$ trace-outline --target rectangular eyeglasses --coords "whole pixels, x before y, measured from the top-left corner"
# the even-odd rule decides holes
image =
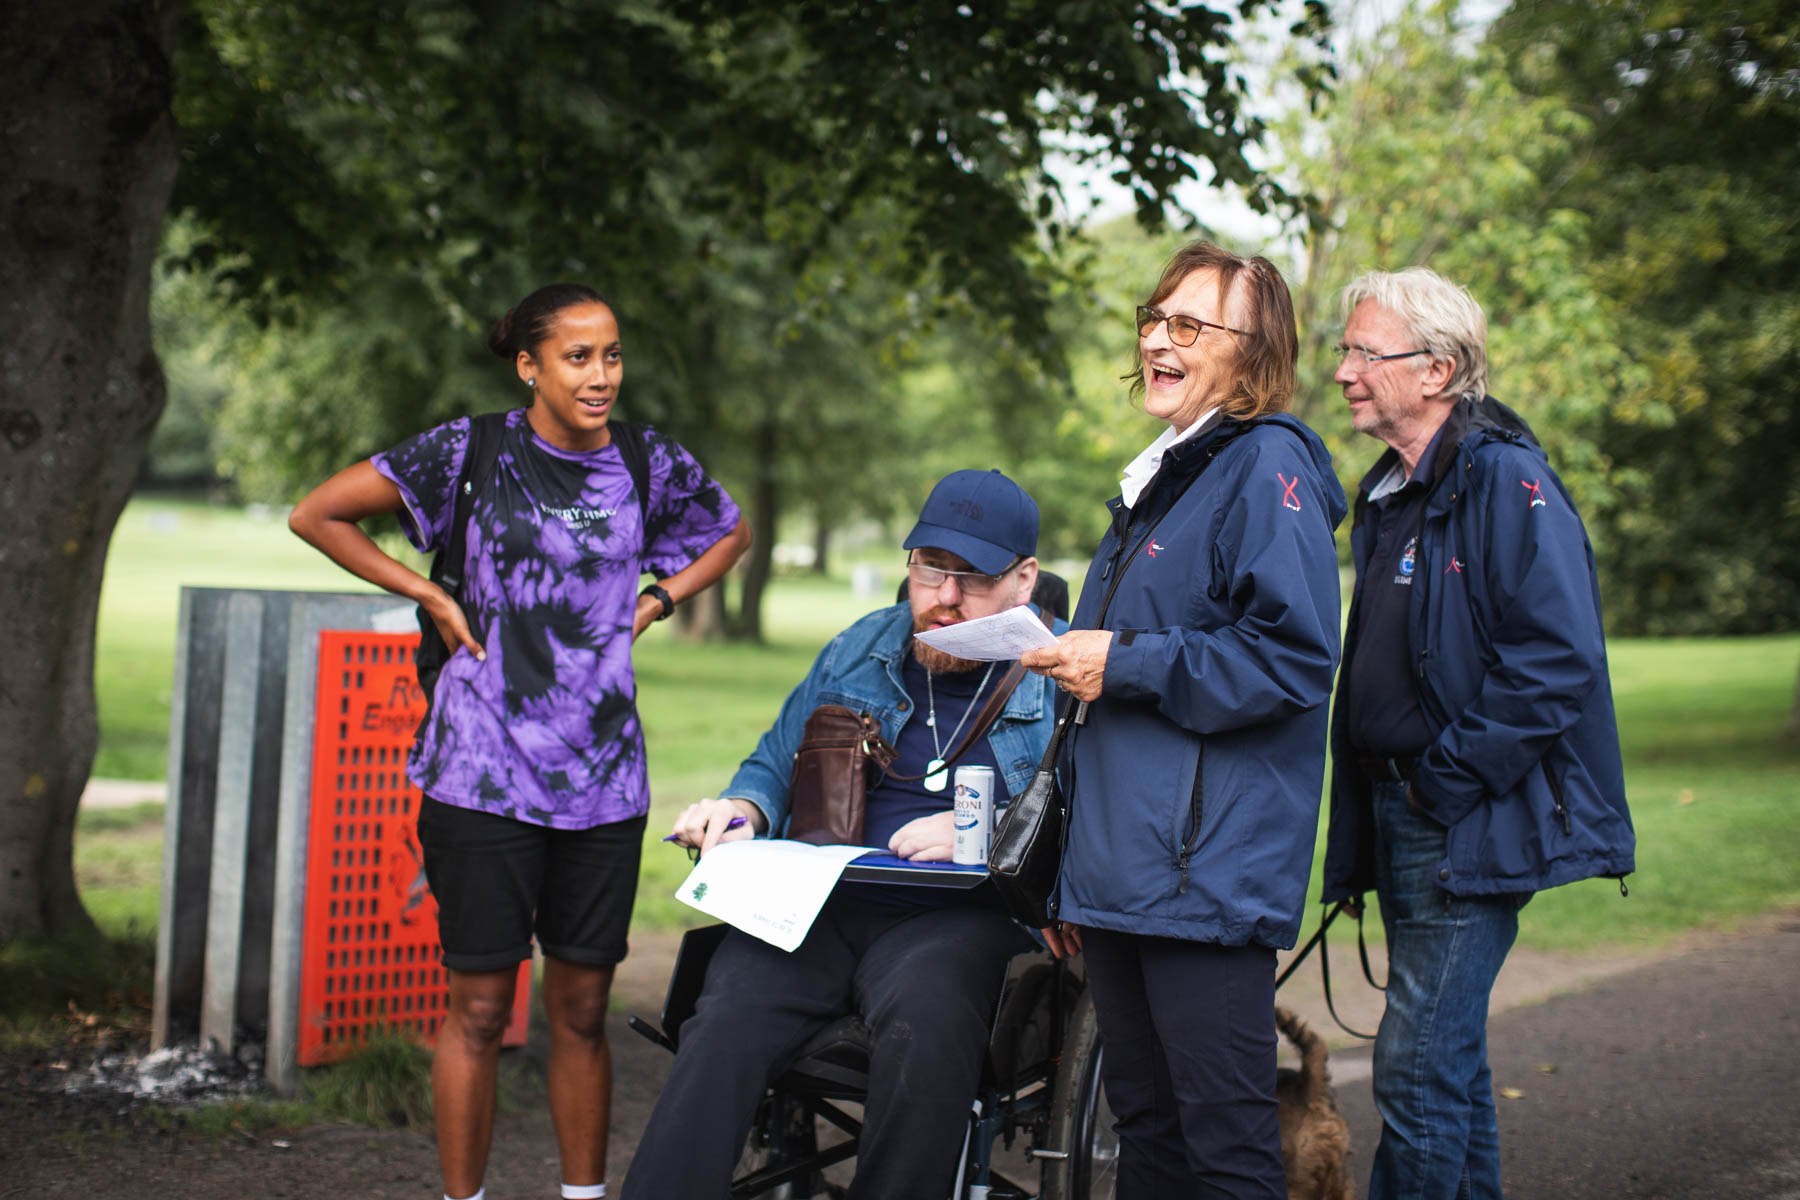
[[[980,572],[947,570],[919,562],[909,556],[907,564],[909,580],[915,586],[928,590],[937,590],[947,578],[955,580],[961,593],[972,596],[982,596],[994,590],[1002,581],[1023,559],[1017,558],[997,575],[989,575]]]

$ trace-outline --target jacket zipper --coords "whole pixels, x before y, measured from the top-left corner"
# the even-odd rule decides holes
[[[1549,769],[1548,752],[1540,761],[1540,766],[1551,792],[1554,812],[1565,836],[1572,836],[1572,821],[1565,803],[1560,783]]]
[[[1449,722],[1443,711],[1443,706],[1437,703],[1436,697],[1432,694],[1427,673],[1427,663],[1430,656],[1429,649],[1417,651],[1414,678],[1415,696],[1426,719],[1440,726],[1446,726]]]
[[[1190,831],[1178,848],[1177,866],[1179,875],[1178,895],[1185,894],[1188,882],[1188,866],[1199,842],[1203,809],[1204,773],[1204,744],[1202,744],[1197,758],[1195,776],[1190,799]]]
[[[1107,579],[1116,569],[1121,575],[1153,536],[1156,530],[1207,467],[1217,458],[1229,442],[1230,438],[1208,445],[1205,459],[1200,468],[1187,482],[1170,507],[1154,520],[1147,521],[1150,530],[1134,545],[1129,544],[1131,537],[1140,522],[1142,503],[1127,510],[1114,510],[1115,527],[1118,531],[1118,543],[1100,578]],[[1204,743],[1201,745],[1191,800],[1192,833],[1178,848],[1177,866],[1180,873],[1178,895],[1185,893],[1187,885],[1187,867],[1198,844],[1202,809]],[[1121,579],[1114,579],[1100,607],[1100,620],[1096,622],[1097,627],[1104,628],[1104,617]]]

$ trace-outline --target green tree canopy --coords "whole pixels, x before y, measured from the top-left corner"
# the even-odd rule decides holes
[[[261,386],[239,387],[224,418],[226,465],[253,494],[284,495],[437,419],[509,402],[479,344],[480,324],[548,277],[571,276],[597,283],[618,305],[629,350],[626,413],[667,425],[746,498],[759,536],[737,625],[752,634],[776,518],[785,509],[883,512],[902,473],[872,462],[897,446],[904,415],[887,403],[893,366],[938,323],[950,318],[1033,381],[1035,395],[1002,388],[989,398],[1021,406],[1068,388],[1068,361],[1050,315],[1074,259],[1060,253],[1075,221],[1056,177],[1056,153],[1110,164],[1149,221],[1160,217],[1175,186],[1207,173],[1260,208],[1293,208],[1293,199],[1248,161],[1261,124],[1246,110],[1247,81],[1231,66],[1236,15],[1202,5],[841,3],[741,6],[694,0],[654,7],[597,0],[504,9],[452,0],[368,8],[333,0],[267,5],[207,0],[193,9],[182,117],[191,134],[175,199],[196,230],[182,261],[260,312],[286,318],[244,358]],[[1315,47],[1295,71],[1315,87],[1325,10],[1313,4],[1293,31]],[[275,145],[294,175],[228,185]]]
[[[1344,323],[1337,301],[1343,287],[1362,271],[1423,265],[1470,289],[1488,315],[1491,390],[1529,419],[1586,512],[1608,502],[1613,459],[1588,431],[1591,420],[1638,377],[1611,304],[1582,269],[1592,221],[1567,192],[1590,124],[1556,97],[1532,96],[1511,79],[1504,56],[1466,25],[1455,2],[1411,5],[1349,50],[1336,102],[1320,115],[1302,108],[1277,125],[1297,186],[1317,198],[1318,218],[1307,231],[1295,296],[1303,343],[1296,410],[1325,434],[1350,491],[1381,447],[1351,433],[1333,373]]]
[[[1518,86],[1565,104],[1588,125],[1564,195],[1590,218],[1584,270],[1618,317],[1621,344],[1641,368],[1591,421],[1591,437],[1613,463],[1617,496],[1593,516],[1613,626],[1640,633],[1748,633],[1800,628],[1800,374],[1800,9],[1779,0],[1734,0],[1730,3],[1652,3],[1647,0],[1532,0],[1519,3],[1494,27],[1493,40],[1508,52]]]

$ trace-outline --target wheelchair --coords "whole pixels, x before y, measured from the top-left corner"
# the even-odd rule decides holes
[[[1117,1145],[1100,1080],[1102,1050],[1097,1020],[1080,971],[1040,951],[1016,956],[1009,965],[993,1022],[979,1086],[970,1109],[956,1181],[948,1200],[1111,1200],[1115,1192]],[[846,1106],[860,1103],[867,1090],[869,1031],[858,1016],[841,1017],[805,1044],[766,1089],[731,1187],[731,1197],[794,1200],[806,1197],[842,1198],[845,1189],[826,1180],[826,1169],[855,1157],[861,1123]],[[709,961],[729,927],[721,924],[688,931],[680,947],[658,1026],[635,1015],[628,1019],[632,1029],[672,1052],[679,1048],[681,1027],[694,1011]],[[821,1122],[843,1135],[827,1143],[819,1137]]]

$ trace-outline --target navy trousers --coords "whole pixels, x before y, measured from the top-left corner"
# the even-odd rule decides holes
[[[1232,947],[1084,928],[1082,934],[1087,970],[1103,1040],[1102,1079],[1119,1138],[1118,1200],[1154,1200],[1225,1197],[1285,1200],[1287,1189],[1281,1153],[1276,1090],[1277,1032],[1273,1018],[1275,952],[1263,946]]]
[[[623,1191],[627,1200],[724,1198],[760,1099],[771,1079],[802,1044],[838,1017],[857,1011],[871,1028],[871,1079],[851,1196],[857,1200],[910,1200],[949,1193],[1008,959],[1035,946],[1022,929],[996,910],[965,906],[912,909],[833,895],[798,949],[790,954],[733,929],[711,961],[695,1014],[680,1030],[678,1054],[632,1161]]]

